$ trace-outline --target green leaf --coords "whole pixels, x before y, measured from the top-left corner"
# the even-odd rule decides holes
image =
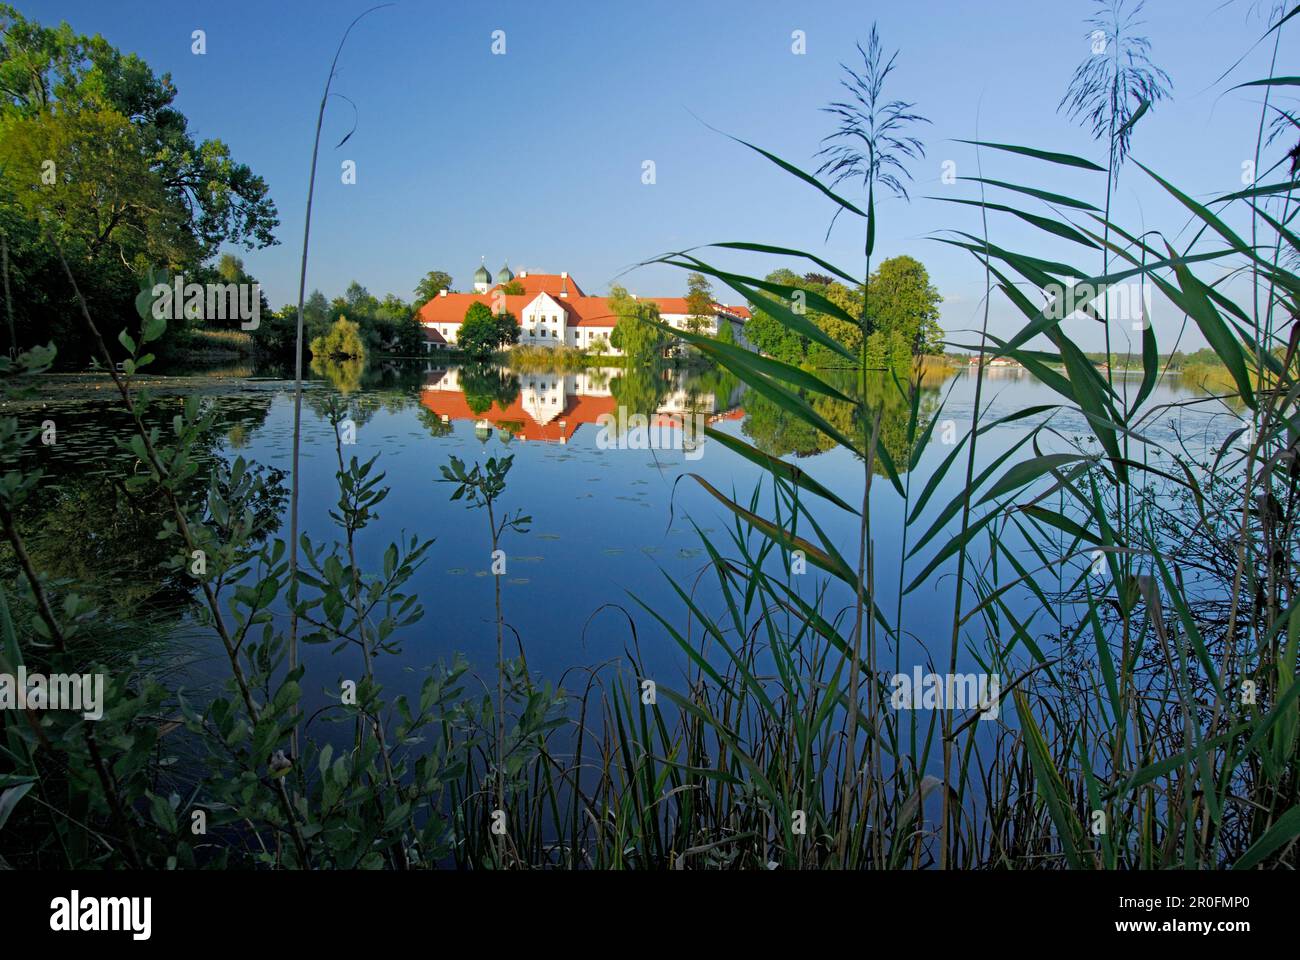
[[[1237,385],[1242,400],[1254,410],[1256,403],[1242,349],[1209,299],[1205,285],[1198,280],[1183,263],[1176,263],[1174,267],[1181,293],[1170,284],[1158,277],[1151,277],[1157,286],[1192,318],[1220,359],[1228,369]]]
[[[1143,378],[1137,395],[1132,405],[1131,409],[1135,411],[1139,409],[1146,398],[1150,395],[1158,380],[1159,372],[1159,355],[1153,325],[1149,318],[1144,318],[1145,324],[1142,332],[1143,352]]]
[[[745,458],[803,489],[825,499],[850,513],[856,514],[859,512],[800,468],[776,457],[769,455],[737,438],[710,427],[705,427],[705,434]]]
[[[977,506],[1027,484],[1044,474],[1066,464],[1093,459],[1087,456],[1060,453],[1043,455],[1015,464],[993,485],[977,503]]]
[[[1099,249],[1095,243],[1069,225],[1040,215],[1032,214],[1014,207],[978,200],[930,196],[929,199],[968,205],[1011,214],[1049,233],[1094,249]]]
[[[1081,869],[1089,865],[1080,854],[1080,826],[1073,814],[1073,804],[1051,757],[1050,751],[1028,706],[1028,698],[1022,690],[1016,688],[1013,693],[1016,710],[1030,758],[1034,776],[1046,801],[1050,817],[1056,826],[1063,854],[1072,869]]]
[[[1069,154],[1050,152],[1028,147],[984,141],[966,140],[958,138],[957,142],[986,147],[1031,157],[1058,164],[1076,167],[1104,173],[1105,168],[1085,159]]]
[[[980,177],[959,177],[958,179],[987,184],[1022,193],[1052,203],[1087,211],[1102,212],[1100,209],[1090,204],[1070,197],[1004,181]]]
[[[1251,845],[1233,866],[1233,870],[1245,870],[1254,867],[1271,853],[1300,834],[1300,806],[1293,806],[1279,817],[1272,827]]]
[[[748,142],[705,124],[711,129],[747,147],[763,156],[787,172],[814,187],[844,209],[859,216],[866,218],[867,214],[847,200],[841,197],[824,185],[813,176],[768,151]]]
[[[1284,76],[1282,77],[1274,77],[1251,81],[1240,84],[1230,89],[1239,89],[1247,87],[1264,86],[1300,86],[1300,77],[1294,76]]]
[[[1135,160],[1136,164],[1155,180],[1189,210],[1218,233],[1237,250],[1253,259],[1257,259],[1253,250],[1219,218],[1206,207],[1188,196],[1140,162]],[[1170,259],[1175,257],[1172,247],[1169,247]]]
[[[1143,115],[1147,112],[1151,105],[1148,99],[1143,98],[1140,101],[1139,107],[1122,127],[1117,130],[1114,136],[1119,137],[1132,128]]]
[[[721,242],[705,245],[711,247],[733,249],[804,258],[814,263],[831,274],[837,276],[852,287],[860,286],[860,281],[855,277],[816,255],[796,249],[757,243],[737,242]]]
[[[157,339],[162,336],[166,329],[166,320],[162,318],[155,318],[151,316],[144,321],[141,334],[142,342],[146,343]]]
[[[2,829],[20,801],[32,788],[35,784],[35,779],[9,788],[0,793],[0,829]]]

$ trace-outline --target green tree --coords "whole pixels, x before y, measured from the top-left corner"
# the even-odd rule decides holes
[[[467,309],[458,334],[457,345],[461,351],[478,360],[486,360],[499,348],[501,331],[489,307],[485,304],[475,301]]]
[[[714,297],[709,281],[703,274],[692,272],[687,276],[687,319],[684,324],[688,331],[696,334],[707,332],[712,323],[714,315]]]
[[[501,309],[494,317],[497,334],[497,340],[498,348],[508,347],[518,343],[520,334],[519,324],[517,318],[507,310]]]
[[[379,302],[367,289],[357,281],[352,280],[346,290],[343,299],[348,310],[353,313],[372,317],[378,309]]]
[[[366,354],[364,342],[358,325],[344,317],[339,317],[331,326],[326,334],[313,340],[310,345],[313,358],[339,360],[364,359]]]
[[[415,303],[421,305],[438,296],[443,289],[454,293],[453,282],[451,275],[443,271],[437,270],[432,270],[422,279],[418,283],[414,291]]]
[[[871,321],[874,329],[889,333],[898,330],[914,355],[942,352],[943,332],[938,323],[939,308],[942,298],[931,284],[925,266],[910,256],[902,255],[882,261],[870,280]]]
[[[938,324],[938,306],[942,299],[930,282],[924,266],[912,257],[900,256],[882,262],[871,278],[867,367],[909,366],[911,355],[942,352],[943,332]],[[799,303],[798,291],[818,294],[851,318],[861,318],[863,306],[863,289],[850,287],[823,274],[810,273],[801,277],[787,268],[770,272],[766,280],[794,288],[790,296],[779,299],[786,307],[808,317],[814,324],[856,354],[862,349],[862,321],[811,308],[806,297]],[[789,363],[823,367],[844,365],[844,358],[794,332],[762,306],[771,295],[764,293],[751,307],[754,315],[746,325],[746,336],[759,351]],[[904,347],[908,358],[903,361]]]
[[[23,342],[58,340],[66,355],[89,349],[69,325],[77,315],[57,258],[62,249],[89,301],[106,312],[135,317],[134,299],[150,267],[195,273],[226,243],[253,249],[273,244],[278,217],[263,180],[234,158],[219,140],[196,140],[174,103],[177,93],[168,74],[158,78],[141,58],[120,52],[101,36],[82,36],[65,24],[51,29],[25,17],[9,4],[0,4],[0,165],[4,170],[0,206],[10,261],[24,265],[13,273],[17,336]]]
[[[610,340],[611,345],[623,351],[625,356],[634,363],[647,363],[661,358],[667,339],[660,328],[653,325],[659,321],[659,309],[653,302],[639,300],[629,295],[625,288],[616,285],[611,288],[610,303],[617,318]]]
[[[385,350],[403,356],[414,356],[424,353],[424,334],[413,305],[390,293],[378,304],[373,318],[375,326],[379,333],[379,339]]]
[[[263,356],[281,360],[291,360],[296,343],[297,304],[286,304],[277,311],[263,311],[258,328],[251,332],[257,351]]]
[[[792,331],[771,313],[763,309],[763,304],[769,299],[778,299],[764,292],[751,306],[752,316],[746,327],[747,338],[759,351],[787,363],[798,364],[804,361],[808,345],[806,338]],[[789,269],[779,269],[767,274],[766,281],[798,287],[802,284],[801,279]],[[778,300],[787,307],[792,307],[794,302],[786,297]]]
[[[304,302],[304,319],[305,323],[323,327],[328,319],[329,304],[324,294],[318,289],[314,289]]]
[[[229,253],[225,253],[220,256],[216,269],[217,274],[227,283],[241,283],[250,281],[250,277],[246,274],[243,259]]]

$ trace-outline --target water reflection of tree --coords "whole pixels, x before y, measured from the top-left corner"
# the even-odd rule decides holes
[[[177,558],[176,540],[157,536],[171,518],[170,507],[157,495],[128,491],[125,481],[141,470],[135,456],[105,443],[105,437],[126,432],[126,422],[116,409],[97,404],[58,410],[59,438],[56,447],[30,451],[43,475],[18,515],[19,527],[27,533],[27,548],[37,569],[95,603],[108,616],[123,619],[169,611],[176,615],[190,601],[196,581],[168,565]],[[251,436],[263,425],[271,406],[270,394],[253,397],[222,397],[213,402],[211,423],[195,445],[193,456],[203,467],[186,481],[181,498],[195,504],[206,504],[213,464],[235,447],[230,437]],[[255,520],[264,537],[276,529],[285,499],[282,471],[254,466],[253,472],[267,482],[267,496],[255,507]],[[12,547],[6,542],[0,546],[0,574],[6,582],[18,582]],[[171,414],[166,398],[155,402],[152,418],[166,434]],[[218,470],[218,489],[225,494]]]
[[[354,360],[344,361],[318,360],[314,358],[311,365],[312,372],[326,380],[329,389],[315,389],[304,394],[304,402],[321,420],[329,420],[328,403],[332,395],[343,409],[346,417],[359,426],[366,424],[381,410],[392,413],[400,412],[417,401],[419,391],[424,382],[424,368],[416,365]]]
[[[657,364],[628,366],[617,376],[611,378],[609,386],[612,395],[628,415],[639,414],[649,416],[659,409],[669,386],[665,378],[666,370]]]
[[[453,424],[448,420],[444,421],[441,415],[423,406],[418,406],[416,412],[417,418],[423,427],[428,431],[431,436],[436,438],[451,435],[454,429]]]
[[[742,406],[746,414],[741,431],[751,439],[756,447],[771,456],[782,457],[793,455],[797,457],[812,456],[834,447],[835,441],[802,420],[786,412],[774,401],[751,389],[746,389],[742,399]]]
[[[345,396],[361,389],[366,366],[364,359],[359,357],[340,359],[313,357],[310,367],[314,374],[327,380],[335,391]]]
[[[732,405],[731,398],[739,393],[743,383],[733,373],[717,365],[710,364],[704,367],[691,368],[686,375],[684,388],[689,395],[700,394],[709,394],[716,398],[718,409],[727,409]]]
[[[804,393],[803,397],[821,417],[854,442],[855,451],[861,456],[866,446],[875,417],[879,413],[881,442],[900,472],[905,472],[911,459],[908,438],[912,390],[919,390],[919,423],[923,425],[939,406],[939,391],[937,386],[908,384],[885,372],[870,372],[866,380],[865,409],[818,393]],[[762,451],[774,456],[813,456],[836,447],[836,441],[782,408],[775,401],[747,388],[740,403],[747,414],[741,431]],[[821,378],[845,395],[856,399],[863,395],[860,374],[854,371],[820,371]],[[882,474],[884,466],[877,460],[875,470]]]
[[[486,414],[494,404],[503,411],[519,398],[520,384],[518,377],[509,370],[487,364],[470,364],[460,368],[459,384],[470,410],[476,415]]]

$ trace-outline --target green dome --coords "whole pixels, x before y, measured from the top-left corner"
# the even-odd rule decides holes
[[[474,281],[477,283],[481,282],[486,283],[490,281],[491,277],[489,272],[483,264],[479,265],[474,274]]]
[[[497,284],[505,284],[511,282],[514,278],[514,274],[509,270],[508,263],[501,268],[497,275],[496,280]]]

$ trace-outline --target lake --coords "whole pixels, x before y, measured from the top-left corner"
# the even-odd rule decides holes
[[[852,505],[862,502],[863,463],[731,377],[712,369],[630,373],[618,368],[516,373],[492,367],[464,368],[423,361],[330,370],[304,386],[301,526],[316,543],[337,535],[328,514],[336,501],[334,432],[323,411],[330,395],[347,405],[356,436],[344,453],[364,460],[377,454],[391,492],[358,542],[362,569],[378,569],[389,541],[413,535],[436,540],[412,586],[427,610],[423,622],[398,634],[401,656],[380,658],[376,671],[389,693],[414,693],[428,667],[462,652],[489,684],[495,657],[492,562],[485,515],[452,501],[439,469],[454,456],[468,463],[513,456],[504,506],[532,517],[528,533],[505,535],[506,571],[501,578],[509,655],[520,644],[534,673],[572,688],[585,668],[638,658],[658,683],[684,688],[688,661],[647,607],[695,640],[701,635],[669,578],[713,614],[722,608],[697,527],[727,555],[737,519],[688,475],[693,473],[744,504],[766,476],[759,467],[710,438],[683,445],[673,423],[686,416],[790,460]],[[52,575],[93,583],[105,572],[113,585],[102,599],[109,608],[162,607],[183,603],[191,587],[161,568],[159,504],[132,500],[120,480],[135,469],[133,456],[115,447],[126,426],[109,387],[78,377],[52,378],[38,402],[14,405],[23,418],[57,425],[57,442],[33,450],[46,474],[24,517],[39,561]],[[293,381],[232,372],[163,378],[155,387],[157,413],[166,421],[184,396],[196,392],[215,408],[218,426],[207,440],[210,456],[247,458],[273,471],[289,471],[293,420]],[[900,477],[914,498],[969,428],[976,377],[962,369],[926,382],[920,406],[925,418],[943,412],[915,467]],[[902,601],[906,647],[895,655],[903,670],[947,657],[952,621],[953,575],[942,567]],[[1158,386],[1152,401],[1173,405],[1144,431],[1151,440],[1209,451],[1240,423],[1231,409],[1176,406],[1202,394],[1170,379]],[[904,512],[890,482],[877,472],[870,497],[878,604],[892,619],[897,609]],[[994,427],[980,437],[980,465],[991,463],[1050,415],[1053,432],[1039,434],[1045,450],[1075,441],[1097,450],[1084,417],[1059,409]],[[984,386],[982,424],[1059,398],[1021,369],[989,369]],[[856,519],[811,497],[806,505],[846,558],[857,557]],[[898,396],[882,404],[881,434],[900,468],[907,466],[907,408]],[[622,410],[643,414],[659,448],[602,430],[601,418]],[[909,531],[909,549],[941,507],[961,492],[965,470],[951,470],[934,492],[923,520]],[[941,533],[906,566],[909,581],[948,539]],[[831,592],[831,608],[851,623],[851,596]],[[325,690],[305,690],[305,709],[326,703]],[[764,483],[757,513],[771,515],[771,487]],[[1039,608],[1030,630],[1051,630],[1048,612]],[[268,505],[286,517],[277,535],[288,536],[287,500]],[[809,566],[807,596],[823,577]],[[304,657],[328,657],[328,650],[311,646]],[[207,672],[200,656],[190,682]],[[336,668],[346,677],[350,654]]]

